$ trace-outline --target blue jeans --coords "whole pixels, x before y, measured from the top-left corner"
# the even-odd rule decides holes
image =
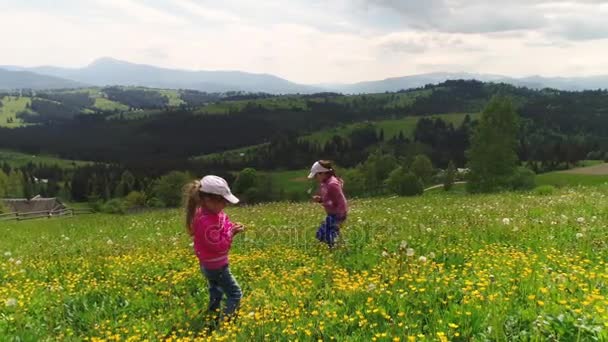
[[[226,295],[226,305],[223,312],[224,316],[227,318],[233,315],[239,307],[242,296],[242,291],[229,269],[228,264],[222,268],[215,270],[210,270],[203,268],[201,268],[204,275],[208,281],[209,295],[209,302],[208,311],[212,313],[217,311],[220,307],[223,295]]]
[[[333,247],[340,233],[340,225],[347,219],[344,217],[338,216],[334,214],[329,214],[319,228],[316,233],[316,237],[319,241],[327,243],[329,247]]]

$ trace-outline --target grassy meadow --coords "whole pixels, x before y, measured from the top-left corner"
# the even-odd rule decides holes
[[[64,169],[68,169],[89,164],[91,162],[68,160],[46,155],[34,155],[13,151],[0,149],[0,161],[8,163],[12,167],[22,167],[30,163],[50,165],[56,165]]]
[[[9,128],[24,126],[23,122],[15,116],[18,113],[26,110],[26,106],[31,101],[29,97],[25,97],[5,96],[4,98],[0,98],[1,103],[2,101],[2,106],[0,106],[0,127],[11,127]],[[13,123],[7,123],[8,118],[13,119]]]
[[[608,339],[608,270],[607,266],[608,186],[564,189],[543,196],[528,193],[469,196],[453,194],[427,195],[417,198],[354,200],[340,247],[332,252],[316,242],[313,235],[323,215],[318,205],[282,203],[232,208],[228,212],[234,220],[245,223],[248,231],[235,238],[231,255],[231,269],[245,291],[239,319],[209,334],[202,327],[200,310],[207,306],[207,290],[178,211],[168,210],[130,216],[89,215],[66,219],[0,223],[0,341],[66,340],[70,341],[165,340],[264,341],[288,340],[361,341],[584,341]]]

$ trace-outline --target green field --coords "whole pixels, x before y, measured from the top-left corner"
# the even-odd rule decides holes
[[[62,168],[67,169],[72,168],[76,166],[83,166],[91,163],[90,162],[80,161],[75,161],[63,159],[51,156],[41,155],[32,155],[19,152],[10,151],[6,150],[0,150],[0,161],[8,163],[12,167],[21,167],[26,165],[29,163],[51,165],[56,165]]]
[[[96,97],[95,100],[94,107],[104,111],[112,111],[116,110],[121,111],[127,111],[130,109],[127,105],[101,97]]]
[[[253,151],[254,152],[259,148],[268,144],[259,144],[261,145],[256,145],[240,148],[225,151],[221,152],[204,155],[191,158],[197,160],[206,160],[208,161],[221,159],[234,160],[238,160],[243,158],[247,154]]]
[[[318,205],[281,203],[229,209],[232,218],[245,224],[248,230],[234,240],[230,266],[244,293],[239,319],[206,336],[202,313],[209,300],[205,284],[178,211],[163,211],[132,216],[91,215],[74,218],[24,222],[2,222],[0,232],[0,341],[162,340],[183,341],[203,340],[226,341],[333,341],[604,341],[608,339],[608,270],[606,262],[608,255],[608,209],[604,203],[608,192],[606,187],[566,189],[549,196],[507,193],[496,195],[472,196],[442,194],[412,198],[354,200],[340,247],[332,252],[315,241],[314,232],[324,214]]]
[[[412,137],[417,123],[420,118],[439,118],[456,126],[461,124],[467,114],[457,113],[452,114],[443,114],[423,116],[408,117],[400,119],[391,120],[372,121],[368,123],[374,125],[378,131],[383,130],[385,139],[387,140],[397,136],[402,131],[405,137]],[[304,139],[320,144],[324,144],[336,135],[347,137],[353,130],[367,124],[365,123],[355,123],[332,129],[319,131],[305,137]],[[469,114],[473,120],[477,114]]]
[[[575,174],[560,172],[553,172],[549,173],[536,175],[536,181],[537,185],[550,185],[558,187],[581,186],[594,186],[608,184],[608,175],[597,175]]]
[[[310,170],[292,170],[290,171],[280,171],[265,173],[271,177],[273,186],[279,189],[281,189],[286,193],[296,193],[303,196],[309,192],[316,187],[314,181],[306,179]]]
[[[158,92],[167,97],[169,100],[168,106],[173,107],[177,107],[185,103],[181,98],[180,93],[176,90],[171,90],[159,89]]]
[[[24,125],[22,121],[16,117],[16,114],[26,110],[26,107],[31,101],[29,97],[22,97],[6,96],[0,100],[2,102],[2,106],[0,106],[0,127],[19,127]],[[12,118],[14,122],[12,123],[7,123],[8,118]]]

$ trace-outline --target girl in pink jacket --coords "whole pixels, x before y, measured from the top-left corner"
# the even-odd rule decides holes
[[[348,206],[346,198],[343,192],[343,181],[339,178],[336,175],[331,162],[322,160],[314,163],[308,178],[315,179],[319,182],[319,191],[318,195],[314,196],[313,200],[322,204],[327,214],[326,220],[322,223],[316,234],[318,240],[326,243],[332,248],[340,233],[340,227],[347,218]]]
[[[242,291],[230,271],[228,255],[232,242],[233,236],[243,231],[244,227],[240,224],[232,223],[223,210],[228,203],[236,204],[240,201],[232,194],[226,181],[222,178],[215,176],[205,176],[202,180],[193,182],[186,187],[186,225],[189,233],[193,239],[195,252],[199,260],[202,273],[208,281],[209,295],[209,304],[208,309],[209,313],[214,314],[219,310],[223,295],[226,295],[226,305],[223,312],[224,318],[229,319],[238,309],[242,295]]]

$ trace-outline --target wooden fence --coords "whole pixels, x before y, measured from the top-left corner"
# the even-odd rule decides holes
[[[91,214],[95,212],[91,209],[72,209],[68,208],[68,209],[45,211],[32,212],[22,213],[16,212],[4,214],[0,214],[0,221],[22,221],[26,220],[46,218],[69,217],[86,214]]]

